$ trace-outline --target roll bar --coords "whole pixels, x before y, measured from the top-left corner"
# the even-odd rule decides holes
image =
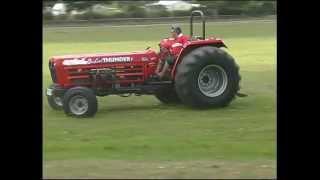
[[[204,13],[200,10],[195,10],[191,12],[190,21],[190,36],[192,39],[193,35],[193,18],[195,14],[199,14],[201,15],[202,23],[202,30],[203,34],[202,39],[205,39],[205,18]]]

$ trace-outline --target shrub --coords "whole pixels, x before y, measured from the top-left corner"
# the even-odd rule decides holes
[[[190,11],[184,11],[179,10],[175,11],[172,11],[172,15],[175,16],[189,16],[190,15]]]
[[[43,15],[43,19],[46,20],[52,20],[53,18],[53,16],[51,12],[44,12]]]
[[[146,13],[147,15],[145,8],[140,7],[135,5],[129,5],[127,8],[127,12],[129,16],[135,18],[139,18],[146,17]]]

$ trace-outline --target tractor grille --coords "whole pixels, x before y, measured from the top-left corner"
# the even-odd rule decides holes
[[[57,81],[57,79],[55,69],[53,63],[54,62],[49,61],[49,68],[51,76],[53,83],[56,83]]]

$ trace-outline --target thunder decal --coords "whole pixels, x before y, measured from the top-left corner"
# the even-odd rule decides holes
[[[69,66],[72,65],[84,65],[88,64],[88,61],[87,61],[83,58],[79,59],[68,59],[63,61],[63,65]]]
[[[100,58],[83,58],[67,59],[63,61],[63,64],[68,66],[69,65],[85,65],[90,64],[107,63],[122,63],[131,62],[133,60],[132,57],[104,57]]]

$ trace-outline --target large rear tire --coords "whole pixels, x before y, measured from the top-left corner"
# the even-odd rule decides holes
[[[178,66],[175,81],[175,88],[178,95],[183,103],[196,107],[222,107],[227,105],[234,99],[236,94],[239,90],[239,83],[241,78],[239,74],[239,67],[233,58],[223,50],[215,47],[205,46],[193,50],[183,58],[182,62]]]
[[[74,116],[77,117],[90,117],[94,116],[97,111],[97,107],[98,107],[97,103],[97,99],[95,93],[90,89],[86,87],[76,87],[69,89],[65,94],[63,100],[63,106],[64,112],[68,115]]]
[[[155,96],[158,100],[165,104],[176,104],[181,102],[181,101],[178,96],[175,90],[174,86],[165,86],[156,91]]]

